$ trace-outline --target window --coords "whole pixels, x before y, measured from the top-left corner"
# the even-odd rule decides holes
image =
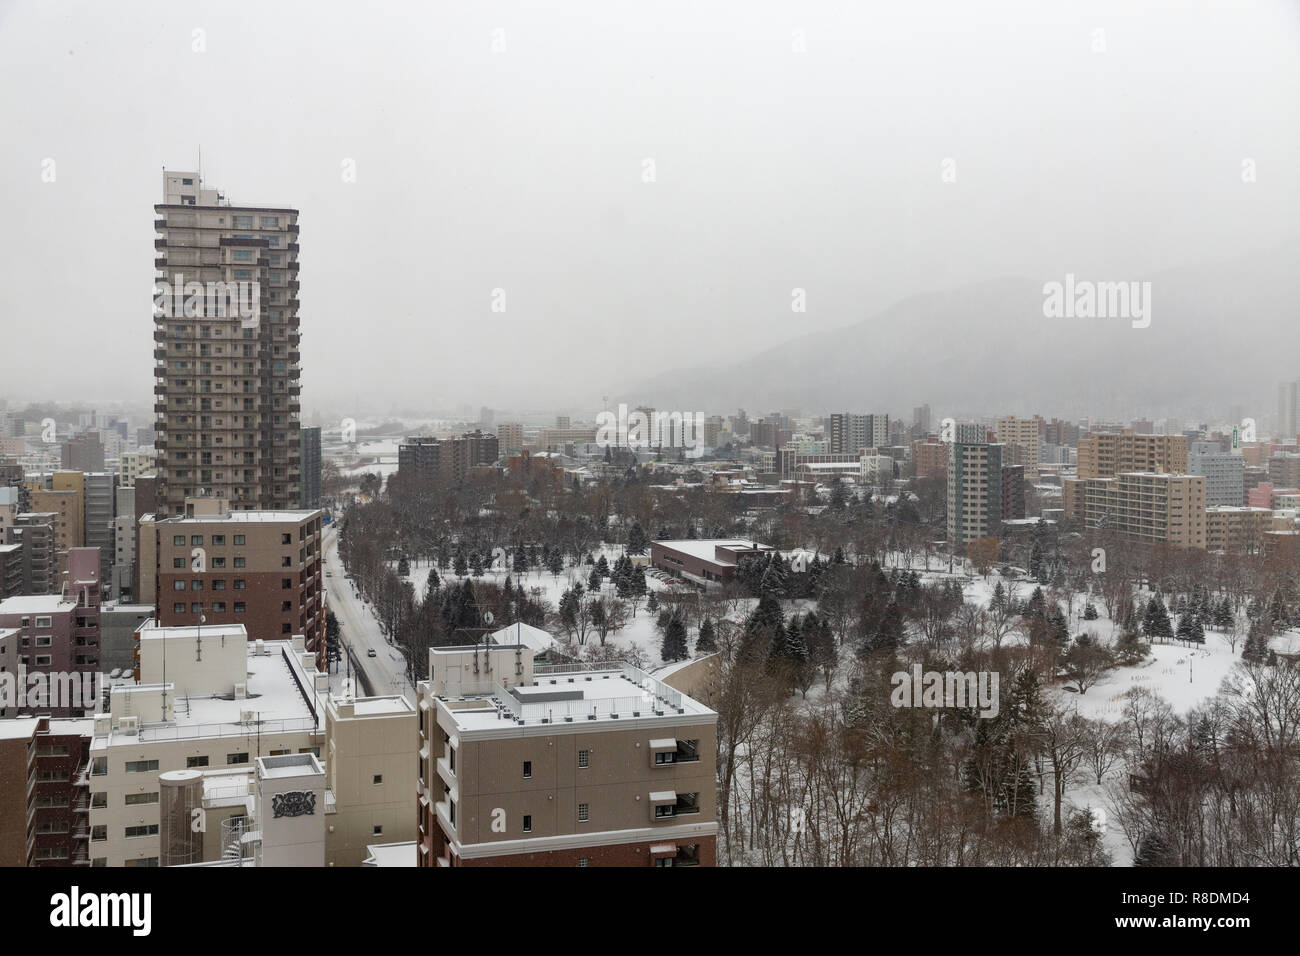
[[[198,602],[191,603],[191,614],[201,615],[203,612],[203,608],[202,604]]]
[[[579,867],[589,867],[589,858],[579,858],[577,865]]]
[[[36,666],[51,666],[51,655],[37,655],[35,660]]]
[[[195,579],[191,581],[191,591],[203,591],[203,581],[200,579]]]
[[[589,818],[589,805],[585,803],[580,803],[578,806],[578,822],[588,822]]]
[[[233,586],[235,590],[242,590],[246,588],[246,581],[243,579],[235,579]]]
[[[281,579],[281,585],[282,589],[292,589],[292,579]]]
[[[107,792],[100,791],[92,793],[90,805],[92,809],[102,809],[106,808],[108,804],[107,799]]]
[[[236,229],[253,229],[253,216],[249,215],[232,215],[232,227]]]
[[[182,591],[186,590],[186,582],[183,580],[177,580],[173,582],[173,587],[175,591]]]
[[[225,534],[212,535],[212,546],[225,546]]]
[[[179,547],[184,547],[186,543],[186,539],[184,535],[175,535],[173,539],[173,545]]]
[[[291,544],[292,539],[290,533],[283,533],[281,537],[282,537],[282,544],[285,545]]]
[[[173,614],[184,614],[186,606],[184,603],[175,603],[173,606]]]
[[[185,559],[181,557],[177,557],[173,559],[173,569],[184,569],[186,565]]]
[[[227,765],[246,764],[249,762],[249,754],[246,752],[241,752],[237,753],[232,753],[227,755]]]
[[[213,602],[212,609],[213,613],[225,613],[226,609],[226,603],[222,601]]]
[[[216,579],[211,582],[212,590],[217,591],[224,591],[226,583],[225,579]]]
[[[209,756],[191,756],[187,758],[186,768],[189,769],[207,767],[209,764]]]
[[[134,838],[158,835],[159,829],[159,824],[147,824],[149,825],[131,826],[124,827],[126,838]]]
[[[35,618],[35,628],[49,628],[52,626],[51,617],[47,616],[39,616]]]
[[[190,539],[190,544],[193,546],[201,546],[204,539],[202,535],[193,535]]]
[[[246,602],[234,602],[233,609],[234,613],[244,613],[246,610]]]
[[[245,559],[243,556],[235,556],[233,559],[233,568],[243,568],[246,566]]]
[[[383,830],[382,825],[373,825],[373,835],[382,835]]]
[[[125,773],[154,772],[158,770],[159,763],[157,759],[152,760],[128,761],[125,764]]]
[[[578,767],[581,769],[587,769],[589,766],[589,750],[578,750]]]
[[[159,792],[146,792],[148,793],[127,794],[124,801],[126,806],[137,805],[157,804],[159,801]]]
[[[531,815],[523,815],[523,832],[532,832],[532,819]]]
[[[240,546],[245,544],[245,535],[238,534],[233,536],[233,542],[235,546]]]
[[[383,778],[381,774],[373,775],[373,784],[379,785],[383,783]]]
[[[524,761],[523,766],[523,778],[532,778],[532,761]]]
[[[107,841],[107,825],[98,825],[91,828],[91,832],[90,839],[95,842]]]

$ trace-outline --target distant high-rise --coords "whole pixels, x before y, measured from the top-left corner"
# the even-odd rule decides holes
[[[232,510],[293,509],[300,501],[300,380],[297,210],[279,207],[232,206],[217,190],[203,187],[197,173],[164,171],[164,202],[155,206],[157,284],[154,315],[158,518],[182,515],[185,498],[204,495],[227,498]],[[229,298],[238,293],[240,308],[231,308]]]
[[[1278,397],[1277,438],[1287,443],[1295,441],[1300,430],[1300,380],[1279,384]]]
[[[105,468],[105,454],[99,431],[89,431],[70,438],[61,446],[61,464],[63,469],[87,472],[102,472]]]
[[[840,455],[854,455],[866,448],[880,448],[889,444],[889,416],[877,414],[836,413],[831,415],[829,429],[830,453]]]

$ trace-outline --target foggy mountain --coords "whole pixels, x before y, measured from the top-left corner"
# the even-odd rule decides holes
[[[1140,277],[1076,275],[1075,281],[1150,281],[1150,326],[1136,329],[1127,318],[1045,317],[1043,284],[1065,281],[1065,273],[1042,278],[1008,277],[910,297],[839,329],[793,336],[783,344],[728,364],[672,370],[615,393],[662,408],[731,412],[743,406],[752,417],[793,407],[811,415],[840,410],[906,412],[914,405],[929,402],[935,414],[1088,414],[1124,418],[1168,413],[1226,417],[1232,405],[1256,420],[1273,414],[1275,399],[1266,385],[1256,394],[1243,394],[1239,371],[1245,361],[1264,384],[1296,375],[1295,349],[1300,343],[1300,316],[1293,286],[1300,267],[1300,239],[1264,255],[1180,268]],[[797,329],[800,316],[792,312],[791,329]]]

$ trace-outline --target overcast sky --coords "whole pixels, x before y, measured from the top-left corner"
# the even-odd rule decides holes
[[[621,385],[676,367],[728,363],[801,334],[855,323],[910,295],[998,276],[1140,280],[1160,269],[1270,251],[1300,234],[1300,2],[1273,2],[778,2],[774,0],[512,3],[145,2],[0,2],[0,168],[6,224],[0,243],[0,398],[151,401],[153,204],[161,200],[161,168],[194,169],[201,145],[204,180],[238,204],[292,205],[300,212],[304,412],[474,406],[595,409]],[[807,312],[791,312],[791,289],[806,289]],[[505,313],[492,312],[493,290],[505,290]],[[1253,161],[1257,182],[1243,183],[1244,160]]]

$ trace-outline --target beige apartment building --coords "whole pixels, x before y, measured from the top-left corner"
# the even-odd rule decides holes
[[[1096,478],[1077,481],[1072,493],[1081,504],[1084,524],[1089,528],[1107,530],[1149,542],[1202,549],[1206,547],[1205,477],[1180,474],[1125,473],[1112,478]]]
[[[1006,416],[998,419],[996,425],[998,442],[1005,446],[1002,464],[1006,466],[1024,465],[1026,477],[1033,481],[1038,477],[1040,465],[1040,432],[1044,422],[1039,417],[1025,418]]]
[[[217,190],[203,187],[197,173],[164,171],[164,202],[156,206],[154,347],[156,386],[157,513],[161,518],[182,514],[184,498],[212,494],[228,498],[235,510],[295,508],[300,490],[300,348],[298,284],[298,211],[290,208],[231,205]],[[215,288],[244,291],[250,316],[216,301]],[[190,298],[187,285],[201,282],[203,295]],[[250,292],[256,288],[256,309]]]
[[[313,656],[304,650],[301,636],[290,641],[250,642],[242,625],[164,628],[149,620],[136,632],[140,682],[121,682],[110,687],[109,712],[95,716],[89,763],[83,772],[89,783],[89,855],[93,866],[151,866],[159,864],[159,774],[172,770],[223,768],[248,769],[260,755],[319,753],[324,743],[324,698],[328,688],[328,675],[315,670]]]
[[[321,510],[236,511],[225,498],[199,498],[184,501],[185,516],[160,520],[151,515],[140,520],[138,543],[142,601],[154,602],[162,626],[198,624],[202,614],[208,624],[243,624],[253,639],[287,639],[296,633],[305,636],[307,650],[318,655],[318,666],[324,667],[325,601]]]
[[[1253,507],[1219,506],[1206,508],[1206,546],[1208,550],[1245,553],[1255,553],[1263,549],[1265,533],[1273,528],[1273,512],[1269,509]]]
[[[429,679],[419,683],[418,865],[433,867],[488,866],[714,866],[716,859],[716,712],[629,665],[534,665],[532,650],[522,645],[478,645],[431,649]]]
[[[157,451],[152,447],[129,452],[123,452],[118,458],[118,473],[120,477],[122,487],[133,487],[137,477],[154,473],[157,465]]]
[[[417,711],[404,697],[398,695],[356,699],[331,697],[326,713],[326,751],[322,754],[327,768],[327,785],[334,808],[325,841],[328,866],[361,866],[370,854],[370,844],[415,841],[417,821],[412,811],[418,780],[416,755],[418,735]],[[415,845],[411,844],[411,865],[415,865]]]
[[[1137,434],[1131,428],[1116,432],[1103,432],[1080,437],[1077,449],[1077,475],[1078,479],[1111,478],[1125,472],[1164,474],[1185,474],[1188,469],[1188,440],[1186,436]]]

